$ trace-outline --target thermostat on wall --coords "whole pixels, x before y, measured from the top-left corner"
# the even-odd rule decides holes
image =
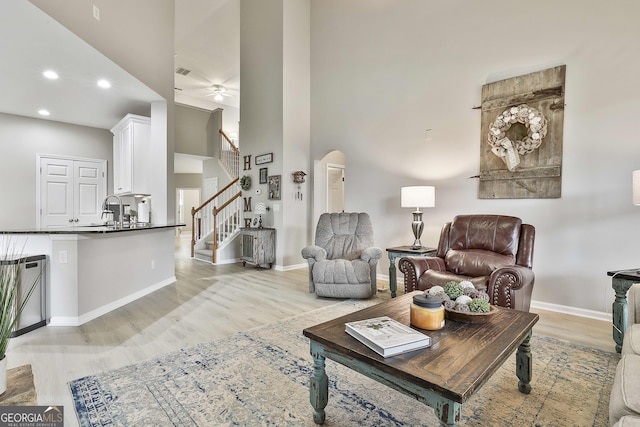
[[[258,189],[255,190],[255,194],[258,195],[260,195],[262,192],[262,190],[258,188]]]

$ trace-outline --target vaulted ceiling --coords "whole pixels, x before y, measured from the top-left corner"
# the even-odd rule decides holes
[[[0,1],[0,97],[0,112],[107,129],[114,125],[127,113],[148,114],[150,102],[162,100],[160,96],[29,2],[28,1]],[[187,75],[175,74],[176,95],[183,104],[210,104],[212,110],[219,105],[239,106],[239,0],[176,0],[175,61],[176,69],[191,70]],[[212,85],[223,85],[228,89],[222,101],[214,102],[211,89]],[[50,68],[56,70],[60,77],[53,81],[43,77],[41,72]],[[97,87],[98,78],[112,81],[112,87],[107,90]],[[37,112],[44,109],[50,112],[50,116],[42,116]]]
[[[219,104],[239,107],[240,73],[240,0],[177,0],[176,4],[175,19],[175,65],[177,70],[189,70],[188,75],[175,74],[176,96],[191,97],[213,102],[214,93],[212,88],[215,84],[224,86],[227,90]]]

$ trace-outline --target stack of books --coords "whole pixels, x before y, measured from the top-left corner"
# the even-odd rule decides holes
[[[387,357],[431,346],[431,341],[430,337],[403,324],[386,316],[352,322],[345,323],[346,332],[382,356]]]

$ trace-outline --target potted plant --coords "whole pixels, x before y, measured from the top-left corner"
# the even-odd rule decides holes
[[[0,255],[0,394],[5,393],[7,386],[6,381],[7,363],[6,352],[9,341],[21,314],[33,292],[38,282],[39,277],[36,277],[33,283],[27,283],[25,287],[21,289],[21,272],[20,263],[21,255],[16,255],[14,251],[5,251],[5,253]],[[11,249],[10,245],[5,245],[5,249]]]

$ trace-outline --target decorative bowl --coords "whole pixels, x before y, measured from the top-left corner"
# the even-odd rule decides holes
[[[496,313],[499,310],[494,306],[490,306],[490,312],[486,313],[466,312],[456,311],[445,307],[445,319],[466,323],[481,323],[487,321],[489,317]]]

